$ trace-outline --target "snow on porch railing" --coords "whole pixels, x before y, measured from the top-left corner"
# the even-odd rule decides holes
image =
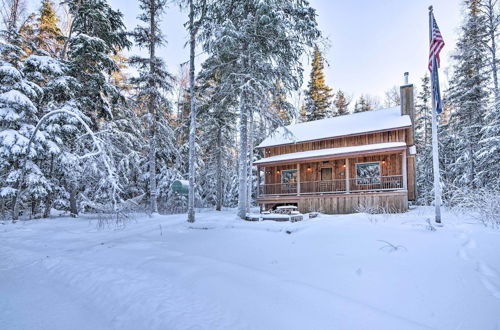
[[[318,194],[329,193],[341,193],[352,192],[375,191],[396,190],[400,190],[404,188],[402,175],[396,175],[392,176],[385,176],[369,178],[363,178],[339,179],[323,181],[310,181],[297,183],[275,184],[264,184],[259,187],[259,196],[274,195]]]

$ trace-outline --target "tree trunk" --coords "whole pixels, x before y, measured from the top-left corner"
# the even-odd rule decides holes
[[[240,99],[239,120],[240,118],[239,129],[240,140],[239,147],[239,185],[238,208],[238,215],[241,219],[245,219],[246,215],[247,207],[247,186],[248,174],[247,170],[248,128],[247,126],[248,118],[246,102],[246,95],[243,86],[240,95]]]
[[[54,193],[52,189],[51,191],[49,191],[45,199],[45,207],[43,215],[43,218],[47,218],[50,217],[50,213],[53,201],[52,202]],[[54,156],[52,156],[51,159],[49,175],[49,177],[52,177],[53,173],[54,163]]]
[[[19,6],[20,0],[13,0],[11,4],[9,21],[8,22],[7,30],[10,32],[15,31],[17,32],[17,22],[19,18]]]
[[[73,32],[74,26],[77,16],[78,15],[81,3],[81,0],[78,0],[76,7],[76,11],[72,21],[70,27],[69,31],[68,36],[65,41],[63,47],[61,54],[61,58],[64,59],[66,58],[67,48]]]
[[[77,184],[73,182],[71,182],[70,185],[70,214],[72,217],[76,217],[78,216],[77,197],[78,192],[77,191]]]
[[[249,123],[248,146],[248,152],[249,156],[248,161],[249,162],[248,167],[248,181],[247,202],[246,211],[250,213],[250,208],[252,204],[253,181],[253,174],[252,172],[253,168],[252,164],[253,158],[253,154],[254,132],[254,122],[253,113],[254,112],[250,111],[249,116]]]
[[[222,128],[219,124],[218,131],[216,147],[217,148],[216,171],[216,210],[221,212],[223,201],[223,179],[222,170],[223,172],[222,163]]]
[[[153,93],[149,96],[148,109],[150,117],[150,127],[149,136],[150,140],[149,161],[149,167],[150,175],[149,179],[150,197],[150,211],[152,214],[158,212],[157,201],[156,167],[156,109],[155,94]],[[152,77],[155,73],[155,68],[154,64],[155,56],[155,44],[154,40],[150,40],[149,48],[150,62],[150,76]],[[156,34],[155,27],[155,7],[150,5],[150,31],[152,36]],[[148,83],[150,89],[154,89],[154,82],[151,77]]]
[[[195,83],[195,62],[196,31],[194,25],[194,7],[193,0],[189,0],[190,9],[189,16],[190,40],[190,67],[189,71],[190,93],[190,119],[189,142],[189,184],[188,207],[188,217],[187,221],[191,223],[195,221],[195,162],[196,152],[195,148],[196,128],[196,106]]]
[[[492,73],[493,79],[494,89],[495,103],[500,102],[500,100],[497,71],[496,46],[496,38],[498,27],[498,22],[497,24],[498,18],[495,9],[496,1],[487,0],[486,7],[488,19],[489,31],[489,38],[491,43],[490,50],[492,58]]]

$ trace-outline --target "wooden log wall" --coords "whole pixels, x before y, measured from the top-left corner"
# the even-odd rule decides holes
[[[337,195],[329,195],[305,197],[301,197],[298,201],[298,208],[301,213],[316,212],[320,212],[330,214],[340,214],[353,213],[363,211],[370,209],[375,211],[393,213],[406,212],[408,208],[408,198],[406,192],[394,192],[386,193],[347,194]]]
[[[335,138],[316,141],[306,142],[265,148],[264,154],[266,158],[277,155],[292,153],[304,151],[353,146],[391,142],[407,142],[408,135],[407,134],[407,129],[396,130],[351,136]]]

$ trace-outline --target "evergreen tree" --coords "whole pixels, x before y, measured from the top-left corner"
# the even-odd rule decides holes
[[[26,44],[22,36],[10,30],[7,39],[9,43],[0,42],[0,128],[0,198],[9,200],[2,203],[13,207],[16,203],[16,199],[29,202],[33,205],[38,204],[41,199],[45,197],[49,189],[48,181],[39,165],[40,161],[44,158],[50,146],[48,135],[45,131],[39,131],[35,137],[31,148],[27,150],[29,141],[39,118],[38,106],[43,96],[43,90],[34,82],[26,77],[24,61]],[[26,158],[26,164],[25,175],[27,179],[22,186],[19,186],[22,168]],[[21,190],[25,193],[20,196]]]
[[[195,222],[195,208],[196,172],[196,119],[197,109],[195,87],[195,60],[196,40],[201,25],[205,17],[207,6],[207,0],[188,0],[189,8],[189,20],[187,25],[190,37],[189,46],[190,50],[189,71],[189,83],[190,105],[190,120],[189,143],[189,184],[188,207],[188,222]]]
[[[339,116],[348,114],[349,112],[348,107],[350,103],[345,96],[343,91],[339,89],[336,94],[335,97],[334,103],[335,109],[335,116]]]
[[[488,99],[487,86],[489,80],[485,61],[487,57],[485,43],[486,34],[484,17],[480,15],[479,6],[479,0],[465,0],[467,10],[465,23],[462,27],[462,32],[457,44],[453,77],[451,81],[448,100],[453,108],[448,127],[448,138],[459,137],[453,150],[458,155],[453,161],[449,170],[455,185],[472,188],[477,185],[476,179],[479,163],[478,154],[481,136],[481,129],[484,125],[485,115],[485,107]]]
[[[203,70],[210,71],[218,70],[221,81],[231,86],[232,96],[238,100],[239,122],[239,170],[238,215],[244,219],[248,208],[248,168],[249,164],[248,153],[248,121],[253,112],[274,120],[276,116],[263,111],[258,105],[269,104],[268,98],[275,82],[280,80],[286,91],[299,89],[301,82],[301,57],[307,46],[311,46],[319,35],[315,20],[315,13],[307,1],[291,1],[223,0],[215,2],[208,11],[207,28],[203,29],[204,49],[209,55]]]
[[[369,98],[363,95],[361,95],[357,101],[356,101],[354,109],[354,113],[363,112],[368,111],[373,109],[373,107],[371,103],[370,102]]]
[[[235,158],[236,132],[234,125],[237,117],[235,99],[230,97],[223,97],[227,93],[222,89],[227,88],[220,80],[215,77],[211,78],[201,75],[200,80],[201,86],[200,95],[203,95],[200,99],[200,142],[201,150],[200,157],[203,157],[204,167],[200,169],[200,185],[202,192],[201,197],[208,207],[215,205],[216,209],[220,211],[223,206],[236,206],[230,202],[235,198],[231,196],[230,185],[237,177]]]
[[[112,58],[119,51],[130,46],[123,20],[123,15],[118,11],[113,10],[105,0],[74,0],[69,3],[69,8],[74,17],[72,26],[73,32],[68,44],[68,57],[71,73],[81,84],[77,94],[77,98],[83,113],[92,119],[94,129],[97,129],[98,118],[113,119],[113,107],[122,97],[119,90],[110,81],[109,76],[114,72],[119,71],[118,63]]]
[[[55,56],[59,54],[62,49],[63,43],[63,36],[58,24],[59,20],[53,7],[53,2],[50,0],[43,0],[39,13],[34,31],[34,43],[37,48],[47,51],[50,55]]]
[[[498,83],[498,69],[497,48],[496,44],[500,22],[500,14],[497,0],[485,0],[480,3],[481,8],[481,12],[486,22],[486,46],[488,54],[487,61],[493,84],[493,97],[490,97],[490,101],[486,109],[484,125],[481,130],[480,148],[476,155],[479,162],[479,169],[477,175],[480,185],[490,188],[496,188],[500,178],[500,93]]]
[[[160,105],[168,102],[162,93],[171,89],[170,82],[172,78],[166,71],[164,61],[156,55],[157,48],[164,40],[159,27],[160,19],[166,4],[166,0],[140,0],[140,8],[144,11],[138,18],[146,25],[136,27],[133,34],[137,45],[149,50],[149,56],[144,58],[135,56],[130,59],[131,63],[138,67],[140,74],[138,78],[132,79],[132,83],[136,85],[139,91],[137,97],[139,102],[144,102],[148,112],[149,124],[149,154],[148,158],[149,166],[149,176],[150,212],[154,213],[158,212],[157,199],[157,188],[156,147],[157,143],[156,139],[157,131],[156,125],[159,120]]]
[[[498,188],[498,182],[500,182],[500,104],[498,102],[490,108],[485,118],[485,124],[481,131],[481,138],[479,144],[479,149],[476,154],[478,162],[477,180],[481,186],[494,188]]]
[[[299,116],[299,121],[302,122],[307,122],[308,120],[307,113],[306,109],[305,104],[302,104],[300,109]]]
[[[331,116],[332,97],[333,99],[332,89],[326,85],[324,71],[324,60],[318,47],[315,45],[312,62],[312,67],[310,75],[310,79],[306,93],[306,109],[309,121],[321,119]]]
[[[286,94],[280,81],[278,81],[275,85],[274,89],[272,91],[272,96],[270,108],[271,108],[271,112],[276,113],[278,117],[281,121],[281,125],[290,125],[295,116],[294,112],[295,110],[291,104],[286,100]]]
[[[500,102],[500,95],[498,79],[498,67],[497,48],[496,43],[499,31],[500,23],[500,14],[498,4],[498,0],[483,0],[478,5],[480,8],[480,13],[484,18],[486,24],[485,28],[486,36],[486,46],[488,53],[488,64],[490,68],[494,91],[495,102]]]
[[[431,89],[429,76],[426,74],[422,79],[422,83],[420,92],[417,97],[415,119],[415,143],[417,150],[417,175],[416,179],[417,187],[417,194],[420,204],[429,205],[433,200],[434,197],[432,192],[433,190],[432,157],[432,128]]]
[[[113,118],[123,116],[118,112],[125,109],[119,105],[124,100],[120,90],[113,83],[112,74],[120,70],[118,64],[112,57],[130,45],[123,22],[122,14],[110,7],[106,0],[70,0],[68,4],[70,14],[74,17],[70,29],[70,34],[63,47],[61,56],[67,60],[69,74],[78,82],[71,108],[90,121],[90,128],[94,131],[98,131],[108,124]],[[110,196],[115,199],[117,178],[108,175],[104,177],[91,162],[81,163],[75,159],[72,166],[82,175],[72,175],[66,172],[68,185],[71,213],[78,214],[80,196],[86,200],[95,199],[105,200]],[[78,145],[72,143],[71,149],[76,153],[86,152],[79,149]],[[85,180],[85,176],[92,173],[94,180]],[[96,186],[95,179],[102,179],[97,183],[99,188],[89,189],[92,185]],[[113,160],[109,158],[108,167],[112,165]],[[116,206],[117,200],[108,200]],[[84,197],[79,192],[85,192],[89,195]],[[111,206],[101,205],[106,208]]]

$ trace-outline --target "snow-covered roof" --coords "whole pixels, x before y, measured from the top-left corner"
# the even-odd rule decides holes
[[[400,149],[406,146],[406,142],[390,142],[386,143],[382,143],[354,146],[324,149],[285,154],[278,155],[260,159],[254,162],[254,164],[265,164],[286,161],[325,157],[330,156],[349,154],[367,152],[376,152],[382,150]]]
[[[357,113],[341,116],[291,125],[277,129],[257,147],[260,148],[286,144],[350,135],[406,127],[411,126],[411,121],[408,115],[401,115],[400,107],[387,108]],[[286,134],[287,130],[290,133]]]

